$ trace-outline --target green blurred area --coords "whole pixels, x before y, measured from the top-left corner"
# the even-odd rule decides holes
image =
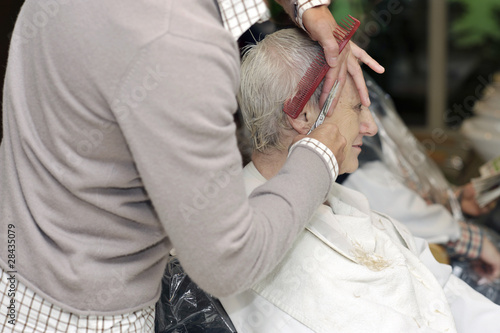
[[[500,0],[432,0],[435,1],[448,1],[450,5],[450,13],[449,32],[451,41],[454,46],[458,48],[483,47],[492,42],[495,43],[500,41]],[[400,3],[404,4],[405,1],[361,0],[332,0],[329,7],[336,21],[340,21],[349,14],[357,18],[363,23],[366,19],[371,20],[370,13],[378,6],[389,3]],[[279,22],[283,21],[286,16],[281,6],[274,0],[269,0],[272,18]],[[427,0],[412,0],[415,2],[424,2]]]
[[[461,7],[461,12],[451,23],[451,34],[454,41],[458,47],[469,47],[480,46],[491,41],[500,41],[500,22],[499,18],[500,10],[500,0],[480,0],[476,1],[464,0],[449,0],[453,5],[457,5]]]

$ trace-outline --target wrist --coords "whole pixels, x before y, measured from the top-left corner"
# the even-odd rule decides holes
[[[330,0],[296,0],[294,3],[294,17],[295,23],[305,31],[307,31],[303,23],[303,16],[306,11],[314,7],[323,6],[321,5],[327,6],[330,4]]]

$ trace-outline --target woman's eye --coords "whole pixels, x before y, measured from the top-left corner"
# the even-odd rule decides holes
[[[362,111],[362,107],[363,107],[362,103],[360,103],[352,108],[354,109],[354,110],[359,112]]]

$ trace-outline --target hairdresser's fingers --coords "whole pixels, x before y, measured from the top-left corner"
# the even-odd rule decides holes
[[[335,67],[329,69],[326,75],[324,80],[321,94],[319,100],[319,105],[322,106],[334,84],[338,79],[341,83],[340,88],[342,88],[344,83],[347,76],[347,68],[346,64],[350,50],[347,46],[339,56],[338,61],[338,65]],[[337,93],[337,96],[341,94],[339,89]]]
[[[368,91],[362,70],[360,65],[356,57],[355,57],[351,54],[347,62],[348,71],[352,78],[355,84],[362,103],[366,107],[370,106],[370,101]]]
[[[362,104],[367,107],[370,105],[370,101],[368,92],[361,67],[360,62],[367,64],[371,68],[378,73],[383,73],[385,69],[379,64],[363,50],[351,41],[350,40],[351,52],[348,61],[348,72],[352,77],[354,81],[358,91]]]
[[[349,43],[351,47],[351,53],[360,61],[365,64],[377,73],[382,74],[385,70],[385,68],[381,65],[367,53],[367,52],[351,41]]]
[[[309,9],[305,11],[302,17],[302,21],[304,26],[312,39],[318,42],[323,47],[326,59],[330,67],[335,67],[338,65],[339,47],[337,42],[333,35],[333,31],[337,28],[337,24],[330,11],[327,5],[321,5]]]
[[[331,116],[339,100],[346,81],[347,76],[348,64],[344,58],[348,58],[349,53],[347,49],[344,49],[340,57],[340,66],[336,66],[339,68],[331,68],[327,73],[323,86],[322,92],[320,96],[320,104],[322,107],[327,98],[336,81],[338,81],[338,87],[336,91],[336,94],[328,111],[327,117]]]

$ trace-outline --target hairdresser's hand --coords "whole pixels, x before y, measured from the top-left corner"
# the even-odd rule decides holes
[[[341,134],[337,125],[333,123],[329,122],[325,122],[319,126],[307,136],[315,139],[321,142],[331,150],[335,157],[337,161],[340,170],[342,164],[345,158],[345,149],[347,142],[346,138]],[[297,135],[294,139],[292,145],[301,139],[307,137],[304,135]]]
[[[353,77],[361,97],[361,101],[365,106],[369,106],[370,102],[366,86],[360,65],[360,62],[367,64],[373,70],[378,73],[384,73],[384,68],[364,51],[352,42],[348,43],[340,55],[337,40],[333,37],[333,32],[338,26],[327,5],[316,6],[305,11],[302,17],[303,24],[312,39],[317,41],[324,49],[326,59],[328,63],[332,68],[327,74],[319,104],[322,105],[335,81],[338,77],[340,81],[338,96],[343,88],[347,71]],[[334,109],[338,99],[337,97],[333,102],[333,106],[330,110]],[[347,66],[341,68],[339,65],[347,62]],[[345,53],[348,57],[341,57]]]
[[[348,58],[348,73],[352,76],[358,90],[361,100],[362,104],[367,107],[371,104],[368,96],[368,92],[360,64],[363,63],[370,67],[374,72],[382,74],[386,69],[370,56],[361,48],[351,41],[350,41],[346,47],[350,46],[350,55]]]

